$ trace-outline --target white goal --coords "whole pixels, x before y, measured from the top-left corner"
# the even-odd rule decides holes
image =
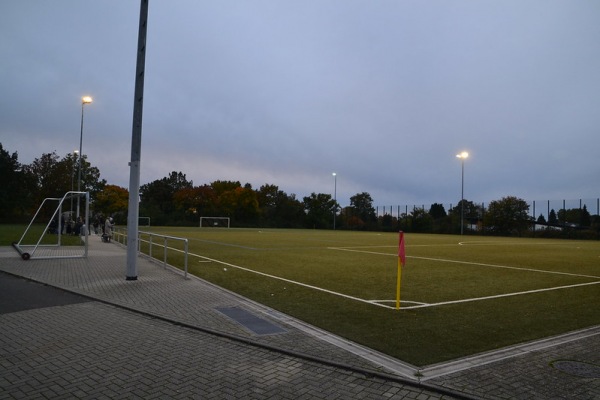
[[[199,226],[202,227],[219,227],[230,228],[230,218],[228,217],[200,217],[200,221]]]
[[[67,258],[86,258],[88,254],[89,218],[89,209],[90,197],[88,192],[70,191],[61,198],[48,198],[44,199],[18,242],[11,244],[19,253],[23,260],[36,259]],[[72,210],[73,200],[84,203],[83,213],[79,215],[80,206],[77,206],[77,215]],[[70,210],[67,206],[70,201],[71,205]]]
[[[145,226],[150,227],[151,225],[151,221],[150,217],[139,216],[138,219],[138,225],[141,226]]]

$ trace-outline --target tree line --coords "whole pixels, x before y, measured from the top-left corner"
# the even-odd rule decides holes
[[[567,236],[572,237],[600,237],[600,222],[598,216],[591,216],[586,208],[552,211],[547,222],[542,215],[536,220],[529,216],[529,205],[522,199],[512,196],[490,202],[486,208],[464,199],[447,211],[442,204],[434,203],[428,208],[415,208],[395,216],[391,214],[377,215],[371,195],[366,192],[358,193],[350,198],[350,205],[342,208],[329,193],[313,193],[300,199],[294,194],[287,194],[276,185],[267,183],[257,188],[248,183],[242,184],[238,181],[216,180],[207,184],[196,185],[181,172],[173,171],[163,178],[140,186],[139,216],[150,217],[152,225],[198,226],[200,217],[229,217],[233,227],[296,228],[395,231],[431,233],[459,233],[461,229],[470,234]],[[0,222],[27,222],[45,198],[60,197],[80,186],[81,190],[90,193],[92,215],[112,216],[118,224],[126,224],[129,193],[127,189],[111,184],[100,178],[100,170],[89,163],[85,154],[81,160],[81,183],[77,183],[79,161],[76,154],[69,153],[61,158],[55,152],[44,154],[27,165],[19,164],[17,152],[10,153],[0,144]],[[543,229],[534,230],[534,225]]]

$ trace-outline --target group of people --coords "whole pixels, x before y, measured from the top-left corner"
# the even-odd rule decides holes
[[[60,223],[62,234],[81,236],[86,234],[86,227],[85,222],[82,216],[77,217],[77,221],[74,221],[69,212],[62,216]],[[106,218],[101,214],[95,216],[92,225],[94,234],[100,235],[108,241],[112,238],[114,222],[112,217]],[[53,219],[48,229],[48,233],[54,234],[58,234],[59,226],[58,219]]]
[[[71,215],[63,215],[60,222],[61,232],[64,235],[85,235],[85,222],[81,216],[77,217],[77,221],[74,221]],[[53,219],[50,224],[48,229],[48,233],[54,234],[58,234],[59,226],[58,219]]]

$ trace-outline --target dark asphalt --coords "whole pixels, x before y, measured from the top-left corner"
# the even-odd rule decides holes
[[[0,314],[4,314],[22,311],[49,307],[69,305],[92,301],[90,299],[49,286],[11,275],[0,271]]]

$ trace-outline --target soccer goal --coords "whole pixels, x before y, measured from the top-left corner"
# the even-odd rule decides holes
[[[145,226],[150,227],[151,225],[151,221],[150,217],[146,217],[140,216],[138,218],[138,225],[141,226]]]
[[[199,226],[202,227],[219,227],[230,228],[230,218],[228,217],[200,217],[200,222]]]
[[[18,242],[14,242],[13,246],[19,253],[24,260],[35,259],[66,258],[86,258],[88,253],[89,217],[89,192],[75,192],[71,191],[66,193],[62,198],[46,198],[41,204]],[[79,216],[79,203],[82,199],[85,204],[81,214]],[[77,200],[77,215],[72,210],[73,200]],[[68,201],[72,202],[70,210],[65,210]]]

